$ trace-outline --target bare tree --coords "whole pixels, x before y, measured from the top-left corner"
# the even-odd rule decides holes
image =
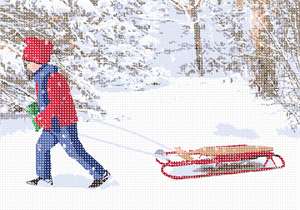
[[[295,24],[295,27],[296,33],[299,35],[296,37],[297,41],[297,42],[299,45],[297,47],[298,51],[298,55],[300,56],[300,48],[299,44],[300,45],[300,2],[299,0],[296,4],[295,9],[294,9],[291,11],[292,15],[292,19]]]
[[[252,5],[252,12],[251,33],[254,44],[256,50],[254,60],[256,65],[253,65],[254,76],[253,83],[258,89],[261,96],[271,96],[271,98],[274,103],[282,105],[285,110],[290,123],[291,129],[296,130],[300,124],[300,96],[299,92],[300,88],[300,78],[299,76],[300,68],[300,3],[298,0],[277,0],[275,3],[268,0],[251,0],[247,2]]]
[[[203,53],[201,39],[201,33],[200,26],[197,13],[201,6],[202,0],[189,0],[189,3],[186,5],[182,3],[178,0],[170,0],[178,10],[182,11],[191,19],[191,23],[194,33],[195,50],[196,54],[196,59],[197,69],[199,76],[203,76],[205,73],[203,65]]]
[[[269,0],[254,0],[252,4],[252,13],[251,32],[256,52],[255,51],[256,56],[255,61],[252,67],[255,77],[253,82],[258,88],[259,94],[262,96],[272,97],[277,95],[278,87],[278,79],[276,73],[275,66],[274,53],[272,47],[271,40],[268,35],[273,33],[273,26],[271,22],[271,18],[267,11],[266,7],[270,3]]]

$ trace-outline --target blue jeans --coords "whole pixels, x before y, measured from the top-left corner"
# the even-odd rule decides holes
[[[50,151],[57,143],[61,144],[66,152],[69,156],[77,161],[92,175],[94,179],[99,179],[103,177],[105,170],[90,154],[88,154],[81,143],[78,138],[77,127],[77,123],[72,124],[68,126],[59,127],[57,122],[53,121],[51,130],[46,130],[44,129],[36,145],[36,172],[38,176],[44,179],[51,179],[51,162]]]

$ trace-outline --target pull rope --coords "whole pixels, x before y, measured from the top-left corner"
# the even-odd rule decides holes
[[[94,121],[99,122],[110,127],[124,131],[133,135],[137,136],[142,139],[153,144],[160,146],[160,148],[163,148],[167,150],[171,150],[171,148],[146,136],[135,131],[130,130],[113,124],[109,123],[99,119],[92,118]],[[151,152],[149,152],[139,149],[133,148],[119,144],[109,141],[97,138],[84,134],[80,134],[80,136],[86,137],[93,140],[107,144],[112,145],[117,147],[135,152],[141,153],[147,155],[156,157],[157,155],[157,151],[163,151],[162,149],[156,150],[155,153]]]
[[[104,140],[90,136],[84,134],[80,134],[80,136],[86,137],[95,141],[100,142],[111,145],[127,150],[134,152],[140,153],[145,155],[152,156],[156,156],[155,153],[153,153],[142,150],[134,148],[133,148],[119,144],[115,143],[110,141]]]
[[[171,150],[171,148],[167,146],[166,145],[156,141],[146,136],[135,131],[130,130],[119,126],[117,126],[113,124],[102,121],[104,120],[94,119],[96,121],[109,126],[126,132],[137,136],[145,140],[146,141],[150,142],[159,146],[165,149]]]

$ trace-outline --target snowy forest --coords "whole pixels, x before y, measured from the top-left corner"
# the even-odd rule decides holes
[[[299,53],[300,2],[293,0],[279,0],[272,2],[265,0],[234,0],[192,0],[188,1],[166,0],[133,1],[129,0],[117,1],[112,0],[98,1],[70,0],[40,1],[18,0],[8,1],[2,0],[0,9],[1,17],[0,37],[1,95],[1,113],[23,112],[23,104],[34,98],[32,83],[26,80],[21,57],[22,41],[25,36],[36,36],[55,41],[55,55],[52,59],[53,63],[58,64],[71,83],[76,96],[77,108],[83,111],[94,110],[105,113],[99,102],[98,88],[105,88],[141,91],[167,83],[169,77],[211,77],[223,75],[229,77],[233,73],[240,73],[259,96],[280,104],[285,108],[293,130],[300,123],[299,66],[300,68]]]
[[[160,210],[294,210],[299,209],[299,182],[300,94],[300,0],[33,0],[0,0],[0,209],[13,210],[70,209],[74,210],[95,209]],[[47,101],[45,88],[38,92],[36,84],[46,85],[30,78],[28,63],[38,65],[35,61],[23,59],[27,46],[24,40],[34,37],[54,45],[50,63],[42,74],[50,73],[57,66],[61,74],[56,74],[56,81],[48,79],[52,85],[48,90],[52,112],[28,113],[28,108],[38,100],[40,106]],[[61,118],[65,126],[57,127],[53,124],[49,134],[45,126],[50,123],[48,118],[40,131],[36,124],[44,113],[51,115],[70,114]],[[60,87],[61,77],[70,88],[59,88],[55,95],[52,87]],[[48,186],[39,185],[40,181],[47,181]],[[96,182],[97,189],[90,189]]]

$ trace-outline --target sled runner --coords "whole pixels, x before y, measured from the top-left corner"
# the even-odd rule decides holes
[[[156,161],[161,164],[161,172],[166,176],[173,179],[181,179],[196,178],[229,174],[234,174],[259,171],[263,171],[281,168],[285,167],[285,161],[280,155],[274,154],[272,147],[262,146],[236,145],[231,145],[227,146],[223,146],[205,147],[194,150],[185,151],[179,147],[175,148],[175,151],[165,152],[159,149],[156,153]]]

